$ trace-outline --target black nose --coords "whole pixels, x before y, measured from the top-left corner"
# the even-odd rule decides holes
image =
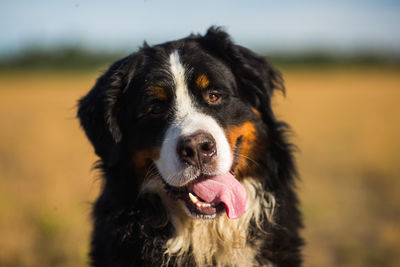
[[[187,164],[199,167],[203,166],[211,162],[212,158],[217,154],[216,144],[214,139],[211,134],[203,131],[199,131],[189,136],[185,136],[180,138],[177,145],[177,152],[181,160]]]

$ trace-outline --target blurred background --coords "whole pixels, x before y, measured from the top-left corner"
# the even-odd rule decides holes
[[[278,117],[288,122],[293,128],[292,141],[300,148],[296,155],[301,179],[298,186],[305,226],[302,234],[307,241],[304,249],[305,266],[400,266],[400,2],[396,0],[278,1],[211,0],[195,1],[171,0],[112,1],[76,0],[1,0],[0,8],[0,266],[86,266],[90,231],[91,206],[101,187],[99,176],[91,167],[97,159],[75,117],[77,100],[86,93],[111,62],[138,49],[144,40],[153,44],[187,36],[190,32],[204,34],[210,25],[223,25],[235,41],[264,55],[283,72],[288,95],[276,95],[274,105]]]

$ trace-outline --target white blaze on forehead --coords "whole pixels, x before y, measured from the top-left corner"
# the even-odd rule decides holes
[[[179,57],[178,51],[176,51],[170,55],[170,65],[171,71],[174,81],[176,88],[175,87],[176,104],[175,109],[177,118],[181,118],[188,115],[188,114],[193,112],[194,108],[192,106],[192,102],[190,98],[188,89],[186,84],[185,73],[185,68],[181,63]]]
[[[174,80],[175,88],[175,118],[165,135],[160,154],[160,158],[155,162],[161,174],[166,182],[174,186],[181,186],[185,184],[190,180],[194,178],[193,170],[182,164],[177,154],[177,144],[180,137],[192,134],[200,130],[210,133],[214,138],[216,142],[217,154],[217,159],[218,163],[216,169],[212,174],[214,175],[227,173],[230,169],[232,164],[232,155],[230,147],[223,130],[218,124],[214,118],[201,112],[196,109],[190,96],[185,77],[186,70],[180,61],[178,52],[176,51],[170,55],[170,70]]]

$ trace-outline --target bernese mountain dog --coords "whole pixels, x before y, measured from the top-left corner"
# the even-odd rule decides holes
[[[100,159],[98,166],[104,178],[102,191],[94,206],[94,229],[92,235],[90,257],[92,266],[300,266],[302,259],[300,249],[303,243],[299,233],[302,224],[295,189],[296,170],[293,157],[293,147],[287,140],[288,125],[275,117],[270,101],[276,91],[285,91],[281,74],[262,57],[243,47],[233,43],[227,33],[216,27],[211,27],[205,35],[191,35],[185,38],[153,46],[145,44],[136,52],[116,62],[99,78],[90,92],[79,101],[78,114],[81,124]]]

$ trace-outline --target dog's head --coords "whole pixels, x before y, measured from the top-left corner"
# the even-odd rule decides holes
[[[106,167],[110,169],[115,168],[122,162],[130,164],[136,184],[140,188],[149,176],[156,177],[162,181],[169,196],[185,203],[188,211],[196,217],[211,218],[221,211],[226,210],[229,218],[238,218],[245,211],[246,191],[240,182],[247,177],[254,175],[262,164],[263,151],[268,148],[269,124],[275,120],[270,105],[270,99],[275,89],[283,89],[280,74],[269,65],[265,59],[243,47],[233,44],[226,33],[217,28],[210,28],[205,36],[193,35],[183,39],[151,47],[145,44],[139,51],[114,63],[106,73],[99,78],[96,84],[89,94],[80,100],[78,115],[89,139]]]

